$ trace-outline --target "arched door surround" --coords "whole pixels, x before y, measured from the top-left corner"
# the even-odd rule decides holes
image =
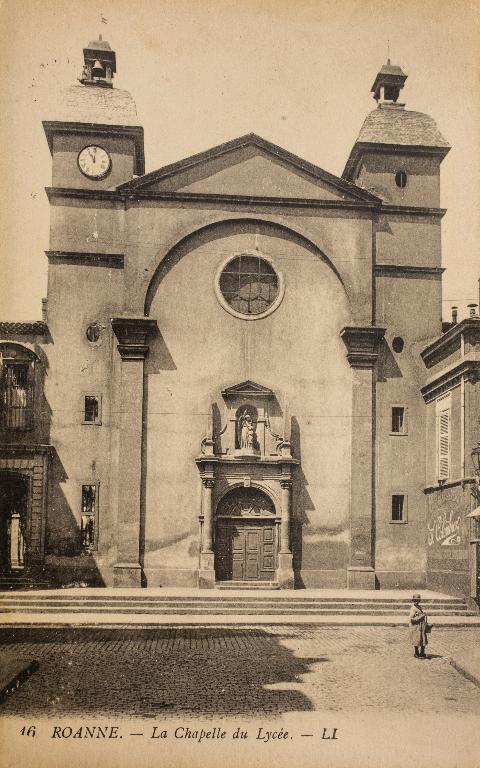
[[[214,541],[215,561],[216,581],[232,581],[249,582],[274,581],[277,566],[279,517],[271,500],[265,493],[255,488],[237,487],[227,492],[218,503],[215,518],[215,537]]]

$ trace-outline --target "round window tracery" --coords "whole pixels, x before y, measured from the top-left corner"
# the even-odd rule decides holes
[[[281,276],[274,268],[270,261],[255,253],[246,252],[236,256],[228,260],[223,266],[217,276],[216,287],[218,296],[225,309],[236,316],[246,319],[258,319],[272,312],[279,304],[283,295],[283,284]]]

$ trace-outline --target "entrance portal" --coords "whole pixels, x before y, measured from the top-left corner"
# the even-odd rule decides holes
[[[25,477],[12,473],[0,474],[0,572],[5,573],[22,570],[25,565],[25,546],[26,518],[28,491],[28,481]]]
[[[228,580],[237,581],[274,581],[277,564],[277,525],[274,506],[268,497],[258,490],[241,488],[229,492],[221,501],[216,515],[215,562],[216,579],[220,581]]]

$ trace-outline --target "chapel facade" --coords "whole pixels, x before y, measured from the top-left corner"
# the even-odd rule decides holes
[[[377,106],[367,117],[339,178],[252,133],[145,174],[144,136],[131,95],[113,86],[117,57],[101,38],[84,49],[85,67],[79,82],[62,95],[57,113],[43,123],[52,159],[52,183],[47,189],[51,213],[48,284],[42,322],[0,324],[2,359],[2,410],[0,464],[2,566],[5,571],[25,571],[49,583],[64,584],[80,581],[93,585],[214,587],[224,583],[285,588],[364,588],[421,587],[428,583],[428,487],[441,487],[442,476],[427,451],[429,417],[426,402],[436,387],[423,391],[429,377],[424,349],[442,337],[440,164],[450,149],[431,116],[407,110],[399,100],[407,75],[388,61],[371,86]],[[473,360],[463,386],[476,387],[479,364]],[[455,589],[463,593],[470,577],[468,556]],[[470,451],[477,436],[463,431],[464,453]],[[468,481],[465,461],[462,477],[445,476],[442,481]],[[478,317],[470,322],[478,342]]]

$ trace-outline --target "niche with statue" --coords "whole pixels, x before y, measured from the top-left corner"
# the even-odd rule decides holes
[[[202,443],[202,452],[241,460],[256,460],[284,455],[289,455],[289,421],[288,410],[285,403],[281,409],[273,391],[252,381],[246,381],[223,390],[224,407],[213,404],[208,433]]]

